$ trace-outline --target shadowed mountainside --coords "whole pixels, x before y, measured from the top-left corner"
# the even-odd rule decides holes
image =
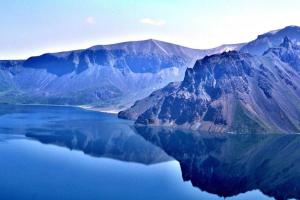
[[[299,68],[299,63],[300,48],[286,37],[278,47],[273,47],[266,51],[263,56],[254,56],[250,54],[234,51],[209,56],[197,61],[194,67],[186,70],[185,77],[183,81],[179,83],[173,83],[162,89],[153,93],[148,97],[142,100],[138,101],[129,109],[119,113],[119,117],[136,120],[136,124],[173,126],[197,130],[213,132],[236,132],[249,133],[272,132],[298,132],[300,129],[300,92],[298,87],[300,83]]]

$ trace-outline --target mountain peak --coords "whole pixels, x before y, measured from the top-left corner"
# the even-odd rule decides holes
[[[290,53],[294,54],[294,51],[297,51],[297,53],[300,49],[298,45],[294,42],[287,36],[285,36],[281,43],[277,46],[272,47],[265,51],[263,54],[264,55],[271,53],[272,53],[278,56],[282,56],[283,52],[285,54],[287,53],[292,54]]]
[[[206,56],[202,59],[201,59],[196,62],[201,62],[214,61],[224,59],[239,59],[244,58],[248,56],[252,56],[251,55],[246,53],[234,50],[230,51],[227,51],[226,53],[226,51],[219,54],[215,54],[207,56]]]
[[[241,48],[241,51],[249,53],[255,55],[261,55],[269,49],[271,48],[280,46],[281,43],[282,45],[282,41],[285,41],[284,45],[288,45],[290,40],[291,41],[300,41],[300,27],[296,26],[288,26],[281,29],[272,31],[269,32],[258,36],[257,39],[254,40],[248,43]]]
[[[151,38],[145,40],[143,41],[149,42],[153,42],[153,43],[157,42],[161,42],[161,41]]]
[[[291,40],[286,36],[285,36],[282,43],[281,42],[280,47],[284,47],[289,49],[293,47],[293,44]]]
[[[295,25],[289,25],[291,26],[287,26],[284,28],[280,30],[287,30],[300,31],[300,27]]]
[[[281,44],[277,47],[273,47],[268,49],[263,55],[267,55],[271,57],[277,56],[275,57],[277,57],[282,61],[289,64],[291,66],[297,71],[299,72],[300,70],[300,47],[295,43],[290,40],[289,37],[285,36]]]

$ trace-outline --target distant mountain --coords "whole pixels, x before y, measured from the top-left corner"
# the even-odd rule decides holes
[[[165,42],[150,39],[142,41],[128,42],[110,45],[101,45],[92,47],[87,49],[56,53],[49,53],[39,56],[31,57],[26,60],[8,61],[0,61],[0,102],[5,103],[36,103],[59,104],[86,104],[107,107],[113,106],[118,107],[126,106],[131,104],[136,100],[146,96],[153,91],[162,87],[173,81],[178,81],[183,79],[184,72],[188,67],[192,67],[195,61],[202,57],[230,49],[239,49],[242,45],[224,45],[217,48],[206,50],[193,49]]]
[[[136,124],[151,125],[160,125],[185,128],[213,132],[238,132],[247,133],[270,132],[299,132],[300,128],[300,90],[299,86],[300,82],[299,69],[299,46],[285,37],[281,44],[277,47],[273,47],[266,51],[263,56],[256,56],[246,53],[234,51],[204,57],[203,59],[197,61],[194,67],[186,70],[185,76],[183,81],[179,83],[173,83],[162,89],[153,93],[148,97],[142,100],[138,101],[129,109],[119,113],[119,117],[132,119],[136,120]]]
[[[234,50],[253,55],[266,56],[263,54],[282,54],[279,61],[297,67],[297,49],[292,64],[288,57],[278,50],[280,44],[286,35],[294,45],[298,45],[300,41],[300,28],[295,26],[290,26],[283,29],[267,33],[260,36],[255,40],[244,44],[239,44],[223,45],[216,48],[208,49],[193,49],[161,41],[151,39],[147,40],[127,42],[109,45],[99,45],[86,49],[55,53],[48,53],[38,56],[31,57],[25,60],[8,60],[0,61],[0,103],[50,104],[67,105],[90,105],[119,110],[130,107],[136,100],[146,97],[154,91],[159,89],[171,82],[177,82],[183,80],[186,69],[193,67],[196,61],[206,56]],[[273,53],[267,52],[268,50],[273,51]]]
[[[296,26],[288,26],[282,29],[273,31],[260,35],[254,40],[246,44],[242,47],[241,46],[241,51],[244,52],[249,53],[253,55],[261,55],[270,48],[280,45],[284,37],[288,37],[291,41],[297,44],[300,44],[300,27]]]
[[[283,62],[290,65],[291,66],[298,72],[300,72],[300,47],[291,42],[288,37],[285,37],[283,42],[279,47],[275,47],[271,48],[263,54],[265,55],[263,56],[275,57],[273,58],[278,58]]]

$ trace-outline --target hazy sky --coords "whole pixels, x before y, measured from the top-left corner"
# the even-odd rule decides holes
[[[7,59],[26,58],[32,55],[37,55],[42,53],[84,48],[98,44],[105,44],[123,41],[154,38],[196,48],[210,48],[221,44],[245,42],[254,39],[259,34],[290,25],[300,25],[300,0],[0,0],[0,59]]]

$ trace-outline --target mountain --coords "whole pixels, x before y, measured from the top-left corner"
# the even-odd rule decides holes
[[[180,164],[183,180],[191,182],[193,186],[210,193],[216,194],[222,197],[230,197],[250,191],[259,190],[265,194],[278,200],[295,199],[300,199],[300,187],[299,183],[300,177],[300,162],[298,150],[300,146],[300,135],[296,134],[292,134],[288,135],[284,134],[273,135],[267,134],[228,134],[216,135],[201,133],[203,134],[194,134],[190,132],[154,127],[136,127],[137,133],[141,135],[148,141],[161,148],[170,156],[177,160]]]
[[[286,37],[282,43],[277,47],[271,48],[265,52],[264,56],[255,56],[247,53],[232,51],[205,57],[197,61],[194,67],[186,70],[185,76],[183,81],[178,83],[171,83],[166,87],[158,91],[154,92],[148,97],[135,103],[131,108],[119,113],[119,117],[136,120],[136,124],[147,125],[160,125],[212,132],[236,132],[247,133],[270,132],[299,132],[300,128],[300,88],[299,90],[300,78],[298,69],[299,67],[299,47]]]
[[[216,48],[208,49],[192,49],[178,45],[152,39],[140,41],[125,42],[116,44],[94,46],[87,49],[55,53],[48,53],[38,56],[31,57],[25,60],[6,60],[0,61],[0,103],[48,104],[69,105],[88,105],[112,109],[119,110],[129,107],[137,100],[146,97],[154,91],[159,89],[171,82],[183,81],[186,68],[193,67],[196,61],[206,56],[234,50],[255,55],[263,55],[268,49],[277,48],[285,36],[288,36],[295,45],[300,42],[299,32],[300,28],[295,26],[290,26],[283,29],[267,33],[260,36],[255,40],[248,43],[242,44],[223,45]]]
[[[261,55],[270,48],[274,47],[279,46],[284,38],[285,37],[287,37],[295,43],[300,45],[300,27],[296,26],[287,26],[285,28],[273,31],[260,35],[254,40],[242,46],[240,50],[243,52],[249,53],[253,55]]]
[[[31,57],[25,60],[16,60],[0,61],[0,102],[5,103],[33,103],[85,105],[93,105],[107,107],[111,106],[120,107],[132,104],[136,100],[149,94],[153,91],[167,85],[169,82],[182,80],[186,68],[192,67],[196,59],[228,49],[239,49],[241,45],[224,45],[217,48],[206,50],[193,49],[165,42],[149,39],[151,40],[128,42],[109,45],[99,45],[87,49],[56,53],[49,53],[38,56]]]
[[[283,43],[278,47],[271,48],[263,54],[266,56],[275,57],[279,58],[282,62],[289,64],[291,66],[298,72],[300,71],[300,47],[291,42],[291,40],[287,37],[285,37]]]

